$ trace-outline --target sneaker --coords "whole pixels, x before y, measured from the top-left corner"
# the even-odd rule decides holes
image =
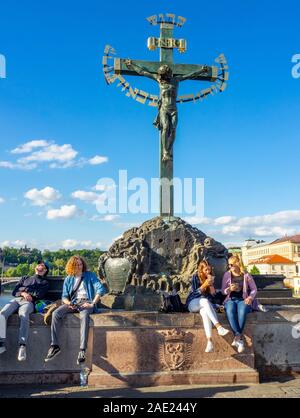
[[[220,336],[224,336],[228,334],[229,332],[229,330],[228,330],[221,326],[221,327],[218,328],[217,331]]]
[[[236,345],[238,352],[239,353],[240,353],[244,352],[245,348],[243,340],[238,340],[236,341]]]
[[[80,350],[78,355],[77,362],[78,365],[85,362],[86,361],[86,357],[85,350]]]
[[[267,312],[270,310],[268,309],[264,306],[265,305],[260,304],[258,304],[258,310],[262,312]]]
[[[46,362],[50,361],[56,357],[60,352],[61,351],[59,346],[51,346],[44,361]]]
[[[0,354],[3,354],[6,350],[6,346],[5,348],[4,342],[0,342]]]
[[[19,348],[18,354],[18,358],[17,356],[18,361],[25,361],[26,359],[26,347],[25,345],[21,345]]]
[[[206,353],[210,353],[214,351],[213,343],[210,341],[208,341],[207,344],[205,351]]]
[[[236,347],[237,347],[237,341],[238,340],[234,339],[231,345],[231,346]]]

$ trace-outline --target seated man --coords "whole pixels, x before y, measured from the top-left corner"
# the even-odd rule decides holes
[[[15,298],[10,301],[9,303],[4,306],[0,313],[0,355],[6,351],[5,342],[6,338],[7,318],[17,310],[20,318],[19,341],[18,361],[26,361],[26,346],[29,330],[29,315],[34,312],[35,305],[35,301],[44,298],[49,288],[49,284],[46,278],[49,271],[48,265],[44,262],[40,261],[35,270],[35,275],[31,276],[32,277],[25,276],[19,281],[12,293]]]
[[[51,345],[44,362],[50,361],[60,353],[60,348],[58,338],[59,331],[61,327],[62,320],[67,313],[80,313],[80,350],[78,355],[77,364],[85,362],[86,356],[86,351],[88,339],[90,314],[97,311],[96,305],[100,299],[107,291],[105,287],[97,277],[95,273],[87,271],[87,265],[84,259],[79,256],[72,256],[68,262],[66,267],[66,271],[68,275],[64,281],[62,299],[63,304],[53,312],[51,327]]]

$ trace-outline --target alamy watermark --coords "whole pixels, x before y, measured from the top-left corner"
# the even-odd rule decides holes
[[[6,59],[4,55],[0,54],[0,79],[5,79],[6,77]]]
[[[300,78],[300,54],[294,54],[292,58],[292,63],[296,63],[295,64],[292,68],[292,77],[296,79]]]
[[[181,179],[175,177],[172,182],[167,179],[152,178],[148,181],[141,177],[136,177],[129,180],[127,170],[119,170],[119,177],[118,182],[111,178],[102,178],[98,180],[95,190],[101,192],[95,202],[98,213],[105,214],[124,214],[128,213],[135,214],[147,214],[151,213],[155,214],[160,212],[160,198],[162,203],[161,209],[164,213],[168,213],[170,208],[170,202],[174,200],[174,214],[180,214],[184,213],[191,216],[204,217],[204,178],[187,178]],[[173,191],[173,200],[171,195]]]

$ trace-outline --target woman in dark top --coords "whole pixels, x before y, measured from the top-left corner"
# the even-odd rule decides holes
[[[192,276],[192,287],[189,295],[187,299],[186,304],[190,312],[199,312],[202,318],[207,341],[205,352],[213,352],[212,333],[212,325],[216,326],[218,335],[225,336],[229,331],[221,326],[213,306],[212,303],[212,299],[215,293],[215,289],[213,285],[214,281],[214,277],[212,275],[212,267],[205,261],[201,261],[198,267],[198,271]]]

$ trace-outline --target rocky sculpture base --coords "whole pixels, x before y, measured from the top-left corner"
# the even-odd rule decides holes
[[[176,289],[183,296],[188,293],[192,276],[197,270],[198,265],[201,260],[205,259],[214,267],[215,287],[220,288],[223,275],[227,267],[227,249],[220,243],[178,217],[157,217],[143,223],[140,227],[133,228],[125,232],[121,238],[114,242],[109,251],[101,256],[99,262],[99,274],[107,279],[111,294],[107,296],[102,301],[105,306],[123,309],[142,309],[140,301],[151,298],[153,303],[149,302],[146,309],[152,310],[157,308],[160,303],[159,293]]]

